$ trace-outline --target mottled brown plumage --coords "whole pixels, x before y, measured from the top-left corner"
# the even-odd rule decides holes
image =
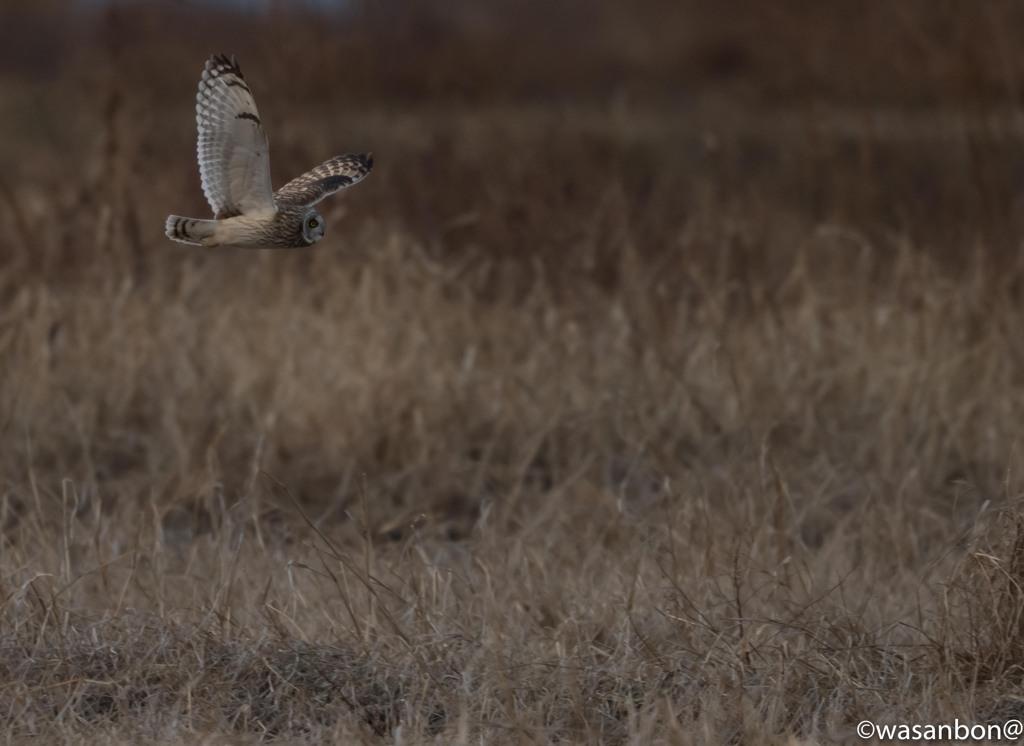
[[[166,235],[176,241],[205,246],[234,246],[254,248],[297,248],[311,245],[325,235],[324,218],[312,207],[330,194],[359,182],[369,174],[373,165],[372,155],[339,155],[289,182],[275,194],[271,186],[268,142],[252,94],[233,56],[216,55],[207,60],[197,95],[198,158],[203,191],[214,212],[214,220],[168,216],[165,225]]]

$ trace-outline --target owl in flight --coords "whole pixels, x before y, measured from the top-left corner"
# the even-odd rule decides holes
[[[365,178],[373,167],[372,154],[336,156],[286,184],[275,193],[271,185],[268,142],[252,94],[233,56],[215,55],[206,62],[197,93],[198,158],[203,191],[214,212],[214,220],[168,216],[165,225],[166,236],[176,241],[209,247],[298,248],[309,246],[325,236],[324,219],[313,206],[322,199]]]

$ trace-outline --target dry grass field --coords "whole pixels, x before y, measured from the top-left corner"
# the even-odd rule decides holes
[[[727,18],[713,1],[367,2],[332,20],[276,6],[271,16],[235,16],[177,2],[91,13],[51,0],[0,6],[0,720],[5,743],[679,744],[856,743],[858,722],[999,724],[1024,716],[1024,119],[1023,8],[1011,3],[736,1]],[[374,151],[377,167],[366,182],[323,205],[328,237],[306,252],[203,251],[170,242],[161,233],[165,214],[207,215],[194,158],[194,90],[206,56],[236,52],[269,133],[276,185],[334,153]]]

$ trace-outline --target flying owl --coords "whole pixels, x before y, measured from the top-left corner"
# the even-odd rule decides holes
[[[324,218],[313,207],[322,199],[365,178],[373,167],[372,155],[347,155],[335,157],[287,183],[275,193],[271,185],[268,142],[252,94],[234,57],[215,55],[206,62],[197,93],[198,158],[203,191],[214,212],[215,220],[196,219],[170,215],[165,222],[165,235],[176,241],[209,247],[298,248],[309,246],[325,236]]]

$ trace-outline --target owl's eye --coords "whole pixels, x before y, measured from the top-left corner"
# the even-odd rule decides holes
[[[310,229],[314,229],[318,227],[319,223],[317,219],[313,218],[311,218],[308,222],[308,226]]]

